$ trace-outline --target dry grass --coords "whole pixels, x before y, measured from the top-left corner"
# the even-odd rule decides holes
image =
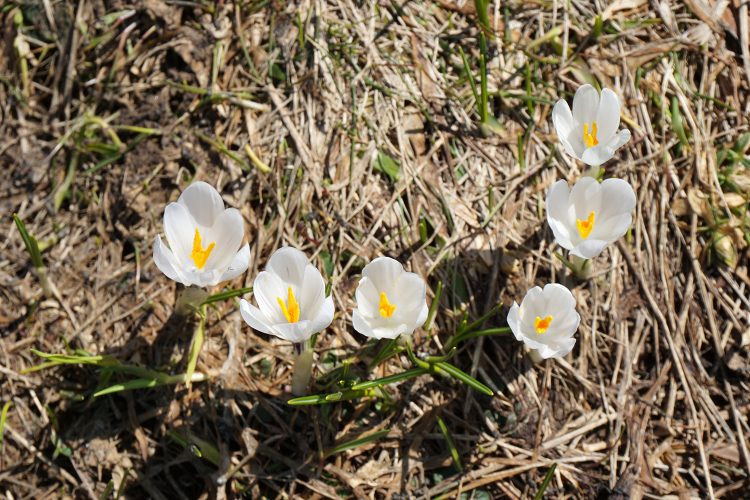
[[[490,19],[498,36],[489,45],[490,108],[503,130],[488,137],[480,134],[474,100],[458,48],[478,71],[478,34],[472,1],[249,1],[245,2],[46,0],[3,3],[0,12],[3,41],[0,54],[0,205],[5,230],[0,238],[0,399],[10,406],[0,458],[0,488],[9,498],[100,497],[110,481],[128,497],[178,498],[217,497],[533,497],[548,468],[557,463],[548,497],[742,497],[749,488],[750,306],[747,249],[747,168],[741,161],[750,108],[747,3],[703,0],[528,1],[493,2]],[[573,285],[582,318],[576,348],[566,359],[533,366],[512,337],[490,337],[463,343],[454,362],[497,392],[491,399],[449,380],[424,377],[388,389],[393,397],[300,408],[288,407],[291,346],[249,330],[231,300],[209,311],[207,340],[197,368],[213,377],[187,391],[181,384],[92,399],[101,371],[74,366],[21,375],[40,360],[29,349],[57,352],[78,348],[173,373],[181,372],[192,326],[172,317],[176,287],[153,266],[150,249],[165,207],[194,178],[212,182],[245,217],[253,256],[250,272],[229,287],[247,286],[273,250],[285,242],[305,250],[329,275],[338,314],[318,343],[318,375],[350,359],[349,377],[376,377],[409,368],[406,357],[389,360],[368,375],[365,368],[374,351],[350,325],[353,292],[363,263],[381,253],[401,259],[435,286],[445,283],[436,325],[415,338],[420,352],[439,353],[465,310],[475,319],[500,299],[507,307],[533,285],[560,280]],[[623,121],[635,137],[606,167],[606,175],[625,178],[634,185],[640,201],[631,233],[595,261],[595,279],[573,284],[553,254],[555,247],[544,217],[544,190],[557,179],[576,180],[582,168],[559,149],[550,121],[551,104],[591,77],[616,90],[624,102]],[[40,242],[54,292],[46,298],[9,216],[16,211]],[[379,429],[389,433],[375,442],[326,457],[323,450]],[[455,470],[437,419],[441,416],[456,443],[464,473]],[[385,154],[401,167],[397,181],[377,169]],[[216,451],[215,463],[191,453],[196,447]],[[602,33],[594,33],[596,13],[602,14]],[[247,148],[271,169],[267,172],[248,155]],[[504,313],[486,323],[505,325]],[[735,250],[738,266],[724,265]]]

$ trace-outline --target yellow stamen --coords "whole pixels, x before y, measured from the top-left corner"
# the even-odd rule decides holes
[[[386,318],[390,318],[393,314],[396,308],[396,306],[390,303],[385,292],[380,292],[379,308],[379,312],[382,317]]]
[[[215,245],[214,241],[210,243],[207,248],[203,249],[201,236],[199,231],[196,227],[193,243],[192,251],[190,256],[198,269],[201,270],[205,265]]]
[[[282,312],[289,323],[295,323],[299,321],[300,313],[300,309],[293,292],[292,287],[288,287],[287,302],[285,303],[283,299],[277,296],[277,300]]]
[[[583,123],[583,141],[586,147],[589,148],[593,147],[599,144],[597,137],[597,125],[595,121],[591,123],[591,133],[589,133],[589,127],[587,123]]]
[[[537,334],[542,334],[546,332],[550,325],[553,319],[553,318],[550,314],[544,318],[540,318],[539,316],[536,316],[534,325],[536,330]]]
[[[595,216],[595,212],[591,211],[586,220],[576,219],[576,224],[579,234],[582,239],[587,239],[589,236],[594,226]]]

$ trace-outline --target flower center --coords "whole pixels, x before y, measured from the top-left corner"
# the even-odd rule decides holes
[[[215,246],[215,242],[210,243],[207,248],[203,249],[201,236],[199,231],[196,227],[193,243],[192,251],[190,256],[196,266],[200,271],[204,266]]]
[[[286,304],[281,297],[277,297],[277,300],[282,312],[289,323],[295,323],[299,321],[300,313],[300,309],[292,289],[292,287],[288,287],[287,299]]]
[[[599,144],[597,137],[597,125],[594,120],[591,124],[591,131],[589,134],[589,127],[588,123],[583,123],[583,141],[586,147],[589,148],[593,147]]]
[[[588,216],[586,220],[576,219],[576,226],[582,239],[587,239],[589,236],[594,226],[595,216],[595,212],[591,211]]]
[[[553,319],[552,315],[549,315],[541,319],[539,316],[536,316],[534,324],[537,334],[542,334],[546,332],[550,325]]]
[[[380,292],[379,308],[379,312],[382,318],[390,318],[393,314],[396,308],[396,306],[390,303],[385,292]]]

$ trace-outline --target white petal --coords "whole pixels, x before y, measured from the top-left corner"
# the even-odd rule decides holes
[[[318,314],[311,323],[311,329],[312,333],[317,333],[326,329],[331,324],[335,312],[333,299],[330,295],[329,297],[325,298],[319,310]]]
[[[546,198],[546,209],[548,222],[558,243],[566,249],[570,244],[571,218],[570,188],[565,180],[558,181],[549,188]]]
[[[284,283],[276,274],[267,271],[263,271],[257,275],[254,281],[253,290],[254,295],[260,309],[266,316],[272,324],[287,322],[282,311],[278,302],[279,298],[286,302],[288,295],[288,284]]]
[[[570,309],[574,309],[576,305],[576,299],[568,288],[558,283],[551,283],[544,286],[543,293],[546,302],[548,312],[545,314],[555,316]]]
[[[605,241],[612,243],[616,241],[625,235],[632,224],[632,215],[628,213],[618,216],[610,217],[604,221],[592,231],[591,238]]]
[[[283,281],[301,288],[305,274],[305,270],[310,261],[303,252],[293,247],[286,246],[275,251],[270,258],[266,267],[266,271],[274,273]]]
[[[307,264],[304,271],[304,275],[302,285],[298,299],[300,307],[301,313],[300,317],[304,319],[313,319],[318,313],[325,299],[325,284],[321,274],[314,266]]]
[[[239,276],[245,272],[249,266],[250,254],[249,245],[246,243],[235,255],[229,266],[220,278],[220,282],[231,280]]]
[[[374,337],[373,330],[369,322],[366,318],[362,316],[358,310],[354,310],[352,313],[352,324],[354,329],[358,332],[368,337]]]
[[[429,314],[429,308],[425,302],[425,304],[417,317],[414,327],[414,329],[418,328],[424,325],[424,324],[427,320],[427,318]]]
[[[599,143],[599,145],[586,149],[581,156],[581,161],[590,166],[600,166],[614,156],[615,151],[607,145]]]
[[[242,217],[239,211],[233,208],[222,211],[211,226],[202,237],[202,244],[205,249],[212,242],[216,244],[214,248],[205,264],[204,269],[218,269],[222,271],[230,265],[238,250],[244,237],[244,226]]]
[[[570,251],[571,254],[587,259],[592,259],[598,256],[604,249],[609,242],[602,240],[593,240],[589,238],[589,239],[583,241]]]
[[[169,203],[165,210],[163,223],[165,235],[170,248],[177,260],[183,268],[188,269],[193,265],[190,255],[192,250],[192,246],[196,228],[195,222],[185,206],[178,203]]]
[[[589,177],[583,177],[576,182],[570,193],[570,202],[574,208],[574,217],[585,221],[591,212],[595,212],[595,216],[601,212],[601,200],[602,200],[600,183],[596,179]],[[571,225],[575,225],[575,221],[571,221]],[[574,235],[578,236],[576,228]]]
[[[569,105],[564,99],[560,99],[555,105],[553,109],[552,116],[553,124],[556,130],[559,140],[568,154],[573,157],[578,158],[583,151],[583,147],[577,149],[574,145],[575,141],[570,140],[581,131],[577,130]],[[582,147],[582,141],[578,141]]]
[[[607,144],[608,147],[614,151],[615,151],[624,145],[629,141],[631,137],[631,132],[627,129],[622,129],[614,135],[614,136]]]
[[[224,204],[218,191],[210,185],[204,182],[200,181],[192,184],[184,190],[179,198],[177,203],[181,204],[186,207],[193,219],[200,225],[206,227],[212,226],[214,221],[224,210]]]
[[[166,248],[161,241],[161,237],[157,235],[154,241],[153,248],[153,256],[155,264],[159,270],[171,280],[182,283],[189,287],[190,283],[184,283],[180,272],[179,271],[179,264],[170,249]]]
[[[371,279],[376,289],[380,292],[386,292],[387,294],[391,292],[400,275],[404,272],[403,266],[397,261],[388,257],[380,257],[375,259],[365,266],[362,273],[364,277]]]
[[[397,279],[392,295],[388,296],[389,301],[396,306],[396,313],[399,309],[410,311],[422,307],[426,302],[426,286],[425,282],[419,275],[409,272],[403,272]]]
[[[280,338],[296,343],[301,343],[307,341],[314,333],[311,328],[312,324],[310,320],[301,320],[295,323],[285,323],[273,325],[273,334]]]
[[[615,134],[619,126],[620,120],[620,104],[617,96],[611,89],[603,88],[601,94],[596,118],[597,128],[597,138],[600,143],[608,143]]]
[[[272,328],[269,323],[268,319],[261,310],[254,306],[244,299],[240,299],[240,312],[243,319],[249,326],[256,330],[266,334],[274,334]]]
[[[607,179],[601,183],[601,194],[602,204],[599,212],[596,213],[596,220],[594,228],[590,236],[592,238],[613,241],[621,236],[624,232],[620,233],[622,225],[626,223],[625,231],[629,226],[631,221],[627,218],[623,219],[622,216],[631,214],[636,205],[636,196],[631,186],[627,181],[620,179]],[[613,233],[617,235],[610,238]]]
[[[536,317],[539,316],[543,317],[547,315],[545,311],[546,306],[542,287],[536,286],[528,290],[521,304],[519,316],[523,333],[535,332],[534,323]]]
[[[573,102],[572,113],[574,119],[578,126],[582,127],[584,123],[591,124],[596,118],[599,105],[599,94],[595,88],[590,84],[586,84],[579,87],[575,94]]]
[[[515,301],[508,312],[507,321],[509,326],[515,337],[517,341],[522,341],[524,336],[522,333],[521,325],[520,312],[520,307]]]
[[[355,296],[359,312],[365,316],[370,317],[374,317],[379,314],[379,293],[370,279],[366,277],[361,278],[358,286],[355,292]]]

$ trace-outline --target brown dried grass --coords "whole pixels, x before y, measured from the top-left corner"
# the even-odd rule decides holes
[[[731,2],[617,0],[613,2],[495,2],[490,16],[497,34],[490,64],[491,109],[504,131],[488,138],[479,133],[474,103],[457,48],[477,61],[477,32],[472,2],[357,2],[350,0],[228,3],[94,1],[25,3],[23,27],[16,29],[12,3],[0,9],[4,43],[0,55],[0,192],[6,230],[1,237],[0,398],[12,402],[0,460],[0,485],[8,497],[100,497],[110,479],[131,497],[178,498],[250,496],[289,497],[530,497],[553,462],[558,464],[548,497],[741,497],[748,487],[749,283],[741,217],[730,212],[717,154],[748,131],[749,81],[747,4]],[[339,314],[318,342],[319,372],[363,351],[365,340],[350,327],[349,313],[360,267],[375,255],[391,255],[445,290],[434,330],[415,339],[420,351],[437,353],[465,309],[475,318],[499,299],[509,305],[534,284],[567,280],[544,219],[543,193],[556,178],[577,179],[582,167],[561,152],[550,122],[551,102],[574,91],[587,73],[622,96],[624,121],[635,137],[606,167],[607,174],[631,181],[640,198],[631,234],[595,261],[595,279],[573,285],[582,319],[575,351],[565,359],[533,366],[512,337],[477,339],[462,346],[455,362],[498,393],[491,399],[450,381],[422,377],[391,389],[392,403],[368,399],[320,407],[288,407],[291,347],[249,330],[230,301],[210,311],[207,341],[197,369],[213,375],[209,383],[132,392],[91,400],[98,372],[76,366],[21,376],[20,371],[40,362],[28,349],[62,353],[65,345],[168,371],[180,371],[192,327],[171,318],[176,289],[151,262],[151,241],[161,230],[162,209],[194,178],[211,181],[245,217],[254,260],[248,273],[231,287],[247,286],[273,250],[285,242],[305,250],[321,267],[330,254],[332,291]],[[103,156],[92,143],[111,141],[101,127],[80,135],[86,115],[160,131],[136,143],[137,132],[120,129],[123,156],[92,172]],[[44,298],[10,215],[16,211],[42,244],[55,294]],[[734,270],[709,258],[712,238],[722,231],[734,235],[740,263]],[[199,437],[219,449],[218,468],[175,443],[169,432]],[[324,459],[323,449],[381,428],[390,430],[387,438]],[[79,162],[68,198],[56,213],[52,200],[78,150]],[[444,418],[460,453],[465,472],[457,474],[435,419]],[[373,170],[378,151],[399,161],[402,175],[396,183]],[[682,146],[668,115],[674,98],[690,143]],[[29,44],[27,80],[14,40],[20,32]],[[394,373],[410,366],[406,358],[388,361],[376,374]],[[208,101],[180,84],[233,95]],[[267,174],[253,166],[246,145],[272,169]],[[105,15],[129,9],[133,15],[108,26]],[[595,14],[603,14],[605,33],[592,37]],[[238,156],[233,160],[210,144],[217,140]],[[53,456],[58,436],[71,456]],[[363,377],[365,363],[357,357],[350,370]],[[419,239],[420,220],[428,226],[428,240]],[[487,325],[506,324],[500,315]]]

